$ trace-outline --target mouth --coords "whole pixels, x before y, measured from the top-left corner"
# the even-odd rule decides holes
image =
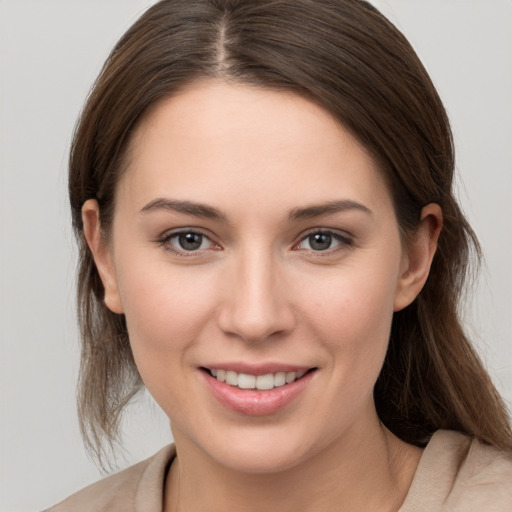
[[[242,390],[252,390],[267,391],[291,384],[303,378],[305,375],[317,370],[317,368],[304,369],[293,371],[281,371],[274,373],[269,373],[261,375],[256,375],[248,373],[238,373],[236,371],[204,367],[200,369],[205,372],[218,381]]]
[[[275,414],[288,407],[309,389],[319,368],[304,368],[270,364],[258,367],[236,364],[236,369],[242,371],[235,371],[234,365],[227,365],[223,368],[207,367],[201,367],[200,372],[204,377],[204,382],[212,394],[222,406],[237,413],[250,416],[262,416]]]

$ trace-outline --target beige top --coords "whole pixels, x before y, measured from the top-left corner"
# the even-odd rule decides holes
[[[459,433],[448,431],[437,431],[424,451],[408,494],[399,512],[512,512],[512,455],[503,453]],[[47,512],[162,512],[164,482],[171,463],[175,456],[174,445],[169,445],[147,460],[89,486],[51,508]]]

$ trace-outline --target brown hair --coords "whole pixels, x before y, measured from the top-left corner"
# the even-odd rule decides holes
[[[102,227],[107,233],[113,216],[114,195],[133,130],[150,106],[196,80],[208,77],[294,91],[322,105],[358,138],[372,154],[389,180],[400,227],[405,239],[416,230],[423,205],[437,202],[443,210],[444,226],[427,283],[415,302],[394,316],[388,353],[374,392],[378,413],[383,423],[402,440],[422,446],[436,429],[445,428],[467,433],[499,448],[510,449],[512,436],[506,409],[484,368],[464,334],[458,316],[459,302],[470,270],[469,263],[480,256],[478,242],[452,194],[454,152],[448,118],[430,78],[405,37],[369,3],[358,0],[163,0],[149,9],[120,40],[109,57],[89,97],[76,130],[70,156],[69,188],[74,228],[79,246],[78,308],[82,339],[82,355],[79,388],[79,410],[82,430],[87,445],[101,458],[102,440],[116,441],[121,411],[142,386],[130,348],[124,317],[110,312],[103,302],[103,287],[83,234],[81,207],[87,199],[94,198],[99,202]]]

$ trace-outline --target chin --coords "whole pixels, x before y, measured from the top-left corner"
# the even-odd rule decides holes
[[[235,472],[251,474],[269,474],[283,472],[299,466],[306,460],[325,449],[330,443],[328,434],[324,437],[321,443],[310,441],[311,432],[301,431],[291,432],[289,427],[264,425],[257,428],[237,428],[235,432],[223,433],[221,439],[212,436],[200,447],[215,463]]]
[[[285,447],[270,443],[256,445],[234,446],[231,444],[225,452],[218,454],[218,462],[231,470],[239,473],[258,474],[268,474],[284,472],[297,466],[305,459],[305,454],[298,450],[299,447]]]

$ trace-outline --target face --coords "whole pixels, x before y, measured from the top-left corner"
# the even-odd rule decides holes
[[[247,471],[273,471],[291,467],[378,424],[371,394],[385,356],[393,312],[411,301],[419,289],[413,283],[410,257],[403,249],[389,191],[378,167],[361,145],[323,109],[298,95],[247,86],[211,82],[197,84],[155,106],[138,128],[131,147],[129,165],[118,186],[114,219],[109,242],[104,246],[89,237],[106,290],[105,301],[112,310],[125,315],[135,360],[147,388],[170,418],[176,441],[227,467]],[[84,210],[84,217],[93,233],[95,209]]]

